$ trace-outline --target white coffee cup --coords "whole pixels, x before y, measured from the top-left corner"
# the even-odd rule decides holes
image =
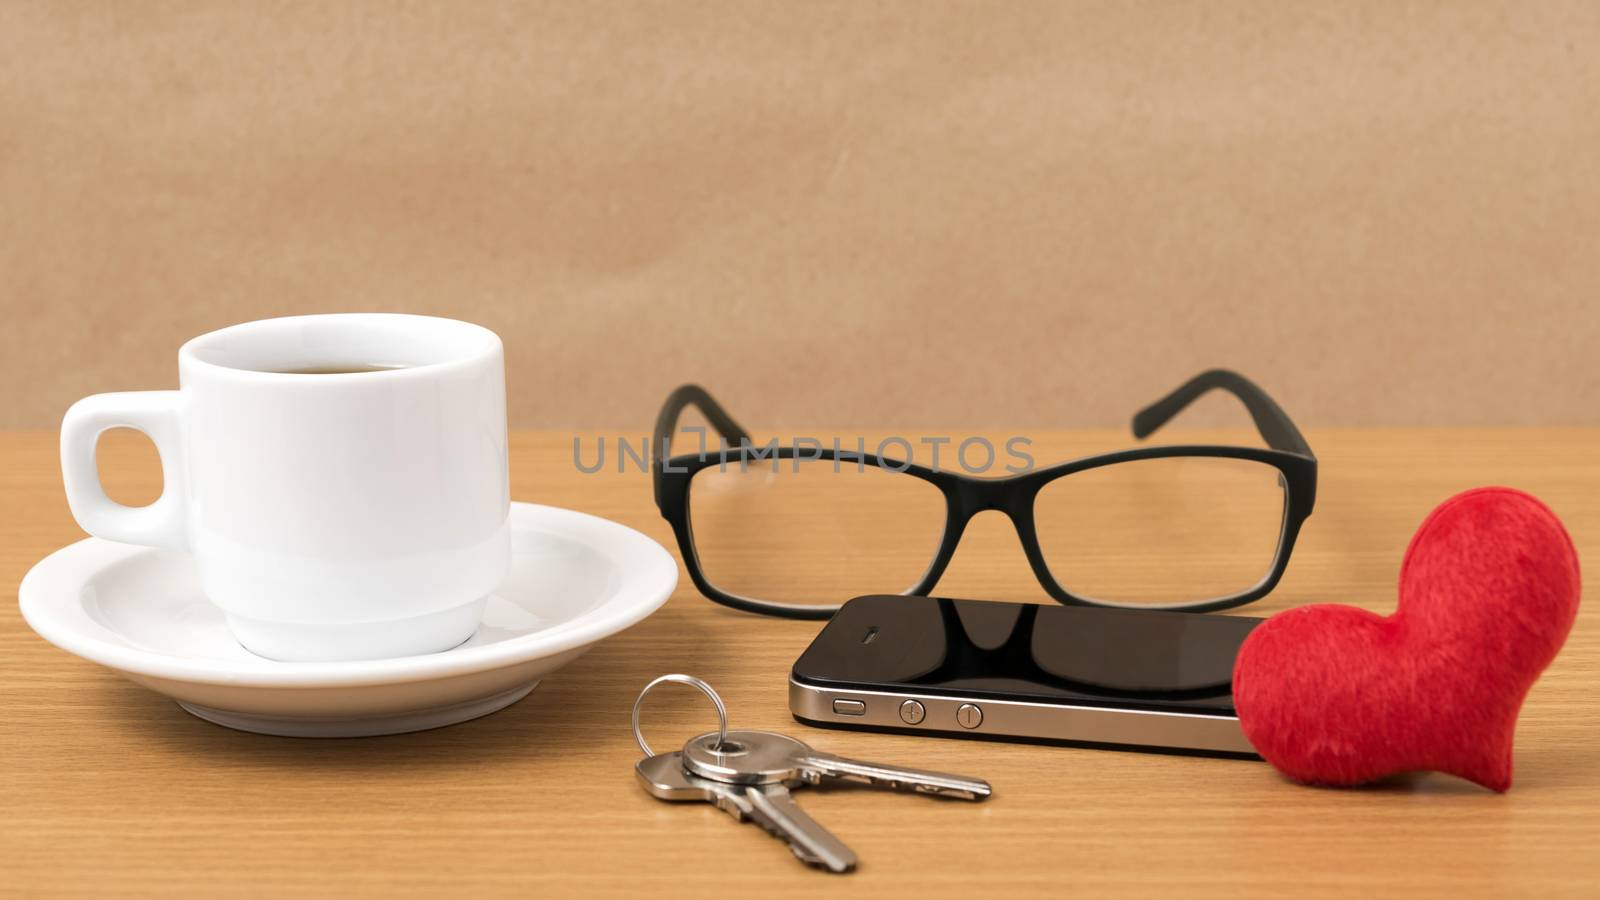
[[[266,658],[295,661],[372,659],[444,651],[473,635],[486,599],[510,570],[509,493],[502,343],[489,329],[450,319],[394,314],[337,314],[272,319],[237,325],[195,338],[179,349],[179,390],[100,394],[74,403],[62,424],[61,457],[69,505],[80,526],[97,537],[188,552],[196,561],[203,589],[244,647]],[[131,508],[108,499],[98,477],[94,450],[101,432],[120,425],[144,431],[159,449],[165,483],[161,498],[147,507]],[[307,375],[295,371],[369,369]]]

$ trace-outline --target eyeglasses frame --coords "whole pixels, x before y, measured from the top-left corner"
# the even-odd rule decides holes
[[[671,393],[658,418],[652,448],[657,457],[652,469],[656,505],[672,528],[688,573],[699,590],[709,599],[735,609],[783,618],[827,619],[840,604],[790,604],[742,596],[718,588],[706,578],[694,540],[689,505],[690,484],[697,473],[711,467],[753,466],[797,459],[876,467],[922,479],[942,491],[947,519],[936,552],[921,579],[901,594],[927,596],[943,576],[972,517],[983,511],[999,511],[1011,520],[1036,579],[1052,598],[1067,605],[1125,609],[1153,609],[1206,612],[1235,608],[1261,598],[1275,588],[1284,574],[1301,527],[1314,509],[1318,462],[1298,430],[1278,405],[1254,383],[1229,370],[1215,369],[1202,373],[1133,417],[1134,437],[1143,439],[1208,391],[1219,388],[1241,399],[1269,447],[1194,444],[1142,447],[1093,455],[998,478],[980,478],[869,453],[806,446],[752,446],[748,433],[701,386],[685,385]],[[1285,510],[1271,568],[1257,584],[1239,594],[1199,601],[1158,604],[1120,603],[1079,596],[1061,585],[1050,570],[1037,535],[1033,504],[1044,485],[1075,473],[1131,461],[1188,457],[1230,458],[1264,463],[1278,470],[1285,493]],[[669,456],[670,440],[684,408],[698,408],[724,441],[716,451]]]

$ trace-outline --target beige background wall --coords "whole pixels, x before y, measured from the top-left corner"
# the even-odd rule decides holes
[[[1109,425],[1202,367],[1224,363],[1256,377],[1308,424],[1600,423],[1600,3],[388,3],[4,3],[0,5],[0,425],[52,426],[71,399],[94,391],[171,387],[176,347],[184,337],[242,319],[319,310],[413,310],[476,319],[507,338],[515,424],[645,428],[670,385],[700,379],[751,420],[767,423]]]

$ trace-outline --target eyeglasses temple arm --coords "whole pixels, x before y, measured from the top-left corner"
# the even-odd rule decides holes
[[[653,435],[652,451],[658,456],[652,470],[655,498],[659,508],[662,502],[663,468],[667,461],[667,450],[672,436],[676,433],[678,420],[686,408],[692,406],[699,410],[728,445],[736,447],[749,442],[749,435],[704,388],[693,384],[685,384],[671,392],[658,414]]]
[[[1196,376],[1166,396],[1141,410],[1133,417],[1132,426],[1135,437],[1143,439],[1161,427],[1203,395],[1214,389],[1220,389],[1232,394],[1242,402],[1250,414],[1260,434],[1270,448],[1315,458],[1311,448],[1287,414],[1264,390],[1238,373],[1223,369],[1211,369]]]

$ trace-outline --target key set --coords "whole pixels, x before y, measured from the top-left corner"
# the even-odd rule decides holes
[[[853,871],[858,860],[855,853],[797,806],[789,788],[835,781],[858,782],[912,792],[976,801],[985,799],[993,792],[986,781],[961,776],[852,760],[816,750],[796,738],[772,732],[743,730],[728,731],[725,705],[709,684],[693,676],[676,674],[657,677],[642,690],[632,709],[633,734],[645,757],[636,764],[637,776],[647,792],[664,801],[709,801],[741,822],[752,822],[786,842],[794,855],[804,863],[838,873]],[[701,690],[714,702],[719,718],[719,730],[691,738],[681,751],[656,754],[644,739],[639,726],[640,707],[647,693],[662,683],[683,683]]]

